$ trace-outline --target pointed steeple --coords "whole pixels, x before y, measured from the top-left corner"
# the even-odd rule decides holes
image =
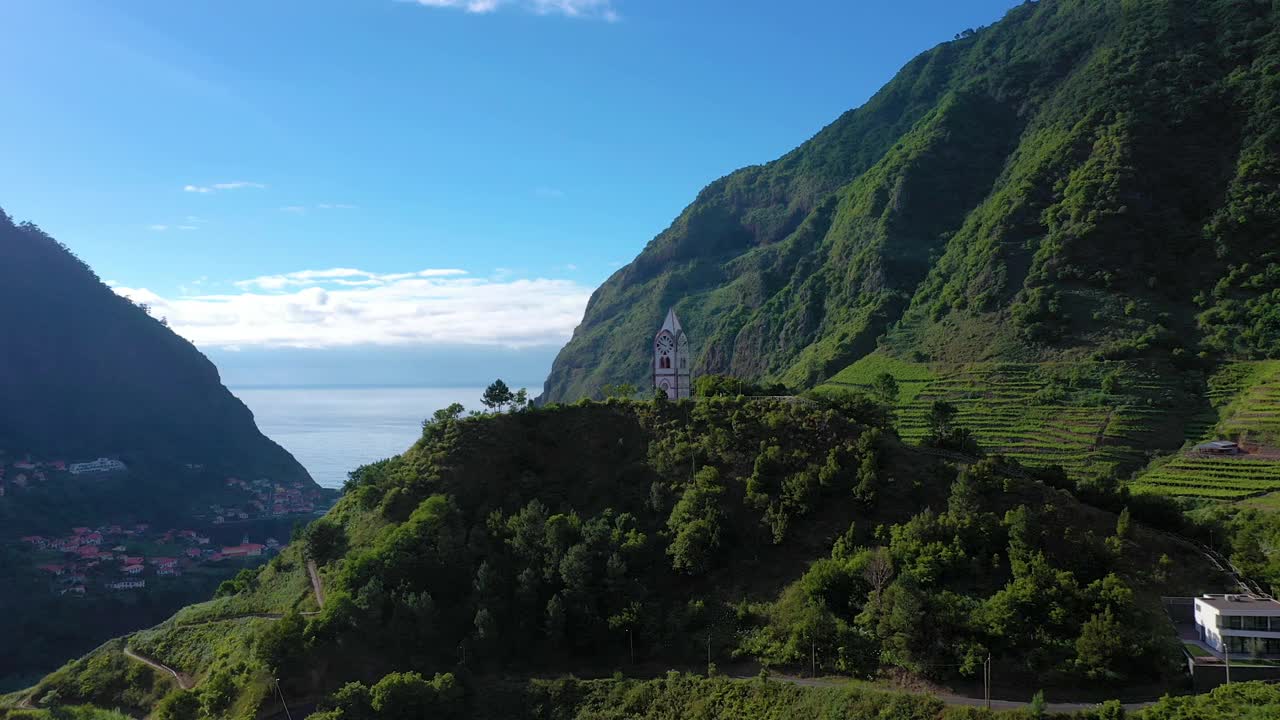
[[[681,325],[673,307],[669,309],[663,324],[661,330],[666,330],[671,332],[674,337],[678,337],[682,331]]]

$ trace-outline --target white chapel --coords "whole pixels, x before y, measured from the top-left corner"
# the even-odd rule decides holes
[[[664,321],[654,340],[653,378],[655,391],[663,391],[670,400],[686,399],[691,397],[691,369],[692,360],[688,339],[673,308],[668,311]]]

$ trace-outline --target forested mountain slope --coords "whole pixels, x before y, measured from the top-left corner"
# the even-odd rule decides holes
[[[1197,359],[1270,357],[1280,346],[1280,262],[1280,10],[1270,0],[1045,0],[1023,3],[996,24],[935,48],[914,59],[865,105],[846,114],[785,157],[717,179],[631,262],[592,295],[582,323],[554,363],[542,399],[558,402],[597,394],[606,383],[645,383],[649,341],[667,306],[675,305],[698,355],[695,371],[777,380],[802,388],[822,382],[882,343],[906,359],[948,362],[1077,358],[1159,358],[1184,363]]]
[[[751,661],[865,677],[886,668],[944,681],[974,677],[989,652],[1004,678],[1031,686],[1093,687],[1100,696],[1132,683],[1162,688],[1179,676],[1180,649],[1168,631],[1158,597],[1224,587],[1225,581],[1192,546],[1073,499],[997,459],[954,466],[902,445],[886,429],[882,410],[857,396],[837,393],[812,399],[760,400],[718,398],[692,403],[610,401],[466,418],[442,410],[406,454],[358,470],[339,504],[261,572],[236,578],[211,602],[189,607],[159,626],[105,647],[51,675],[24,697],[147,711],[166,693],[164,719],[207,706],[214,717],[248,717],[276,707],[275,677],[288,698],[323,698],[332,718],[385,717],[390,696],[409,685],[434,712],[469,715],[483,681],[465,676],[704,666],[709,652],[717,665]],[[167,688],[138,674],[124,647],[191,677],[189,692]],[[317,562],[326,600],[320,607],[307,579],[306,558]]]
[[[310,478],[292,456],[258,431],[250,411],[221,384],[216,368],[194,346],[128,300],[117,295],[65,247],[30,223],[16,224],[0,210],[0,348],[0,448],[11,455],[74,460],[106,456],[150,463],[194,464],[245,476],[265,476],[282,481]]]

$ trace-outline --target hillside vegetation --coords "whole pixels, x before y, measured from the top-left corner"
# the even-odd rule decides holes
[[[560,401],[598,395],[604,385],[628,382],[643,386],[648,370],[647,343],[668,306],[676,306],[698,356],[694,370],[809,387],[823,382],[883,343],[904,359],[954,364],[1082,359],[1153,359],[1167,363],[1162,374],[1221,358],[1268,358],[1280,348],[1280,266],[1275,255],[1280,239],[1280,12],[1270,0],[1043,0],[1014,7],[1001,22],[920,54],[863,106],[848,113],[775,162],[743,169],[712,183],[630,263],[600,286],[546,382],[544,400]]]
[[[432,702],[472,712],[469,678],[476,673],[687,666],[746,662],[863,677],[894,669],[945,682],[973,678],[990,652],[1004,677],[1051,686],[1089,681],[1101,688],[1135,683],[1156,686],[1175,681],[1181,650],[1165,630],[1158,596],[1226,586],[1195,549],[1025,478],[1017,468],[998,458],[956,467],[920,454],[896,441],[881,409],[855,395],[830,393],[809,398],[758,400],[720,398],[684,403],[611,401],[467,418],[442,410],[409,452],[354,472],[342,501],[278,559],[225,585],[218,598],[126,640],[129,648],[192,678],[193,691],[172,690],[166,702],[199,705],[217,687],[220,714],[250,718],[275,698],[270,678],[279,678],[285,697],[328,699],[329,717],[358,717],[393,686],[411,685]],[[29,695],[37,703],[54,692],[61,701],[146,710],[129,681],[103,696],[82,693],[95,662],[110,668],[123,649],[111,645],[43,680]],[[303,552],[320,565],[327,602],[319,609],[307,588]]]
[[[7,651],[0,653],[0,688],[9,687],[15,676],[33,678],[117,633],[156,622],[174,609],[208,592],[197,583],[137,594],[142,597],[59,598],[47,574],[36,570],[30,556],[17,550],[19,536],[64,537],[75,526],[146,523],[161,527],[190,527],[192,514],[228,497],[225,479],[230,476],[312,484],[308,474],[289,453],[260,433],[249,410],[221,384],[216,368],[196,348],[142,308],[115,293],[65,247],[31,223],[15,223],[0,210],[0,409],[0,571],[0,624]],[[107,475],[66,475],[29,483],[14,463],[29,458],[39,461],[62,460],[69,463],[105,457],[122,459],[129,471]]]

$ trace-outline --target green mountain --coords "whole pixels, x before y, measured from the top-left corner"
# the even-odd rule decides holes
[[[258,432],[250,411],[221,384],[216,368],[189,342],[169,330],[163,318],[152,318],[147,310],[116,294],[68,249],[30,223],[17,224],[0,211],[0,331],[6,339],[0,346],[0,405],[7,410],[0,418],[0,448],[13,457],[61,458],[71,462],[106,456],[135,462],[202,465],[209,469],[289,481],[311,479],[290,454]]]
[[[673,223],[593,294],[580,327],[556,360],[545,386],[544,402],[597,396],[608,383],[648,384],[649,341],[668,306],[676,306],[697,355],[694,371],[780,381],[797,388],[816,386],[880,346],[901,359],[945,363],[1082,359],[1158,359],[1186,366],[1227,356],[1243,359],[1273,356],[1280,345],[1280,78],[1280,12],[1270,0],[1043,0],[1023,3],[998,23],[917,56],[876,95],[779,160],[740,170],[707,186]]]
[[[19,536],[67,537],[73,527],[100,528],[150,523],[158,536],[168,528],[198,528],[217,542],[236,545],[244,533],[287,537],[289,520],[259,519],[219,534],[210,528],[209,505],[244,506],[253,498],[224,484],[229,476],[297,484],[313,496],[321,491],[291,455],[259,432],[250,411],[222,385],[216,369],[198,350],[140,307],[116,294],[66,248],[32,224],[16,224],[0,210],[0,444],[0,586],[0,633],[8,650],[0,656],[0,687],[12,686],[16,677],[31,679],[112,636],[155,623],[190,601],[207,596],[234,568],[203,567],[181,579],[150,581],[146,592],[114,592],[104,585],[119,578],[118,563],[79,558],[73,553],[18,542]],[[123,461],[125,472],[76,475],[59,468],[103,457]],[[183,553],[117,533],[104,537],[102,551],[120,543],[159,556]],[[40,564],[69,567],[61,579],[39,569]]]

